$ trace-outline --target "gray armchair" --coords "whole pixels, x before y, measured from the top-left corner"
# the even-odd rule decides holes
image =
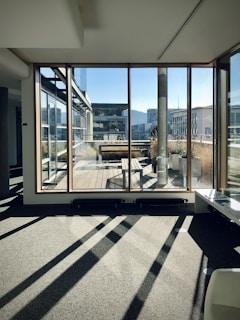
[[[217,269],[212,273],[207,290],[205,299],[204,310],[204,320],[240,320],[240,268],[236,269]]]

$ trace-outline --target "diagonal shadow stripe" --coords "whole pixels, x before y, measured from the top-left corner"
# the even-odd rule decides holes
[[[192,311],[189,320],[193,320],[196,319],[196,315],[198,311],[198,316],[200,320],[201,317],[201,311],[203,315],[204,309],[204,297],[205,295],[208,282],[207,281],[208,279],[209,278],[204,276],[203,269],[205,256],[203,252],[201,258],[199,265],[199,269],[196,284],[195,291],[192,304]],[[201,306],[200,311],[198,306]]]
[[[42,217],[40,217],[23,225],[19,227],[4,234],[0,236],[0,240],[1,240],[9,236],[14,234],[15,233],[19,232],[19,231],[32,225],[36,223],[45,218],[47,217],[44,216]]]
[[[176,230],[181,227],[184,221],[186,216],[184,215],[179,217],[171,231],[169,235],[150,268],[146,276],[143,281],[143,282],[134,298],[131,303],[123,319],[124,320],[137,319],[146,300],[153,286],[156,279],[159,274],[166,259],[176,238],[178,233]]]
[[[10,194],[13,195],[17,194],[19,191],[23,189],[23,182],[19,182],[21,183],[16,183],[12,184],[15,186],[10,190]]]
[[[77,249],[85,242],[93,236],[111,221],[116,217],[114,216],[110,217],[109,217],[99,224],[80,239],[78,240],[65,250],[63,251],[41,268],[35,272],[29,277],[23,281],[17,286],[13,289],[4,295],[0,300],[0,308],[1,308],[7,304],[17,296],[29,287],[46,273],[64,259],[74,251]]]
[[[11,320],[22,319],[31,319],[38,320],[42,318],[74,285],[101,259],[133,226],[140,218],[140,216],[129,216],[111,231],[90,250],[64,272],[21,310],[12,317]]]

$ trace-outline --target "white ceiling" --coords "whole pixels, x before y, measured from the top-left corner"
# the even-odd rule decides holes
[[[32,62],[95,63],[153,63],[157,62],[166,63],[183,63],[187,62],[206,63],[210,62],[218,56],[240,42],[240,21],[239,17],[240,7],[240,0],[40,0],[0,0],[0,48],[6,48],[27,64]],[[0,85],[4,85],[4,81],[18,80],[22,76],[13,75],[6,64],[1,62],[1,53],[0,55]]]

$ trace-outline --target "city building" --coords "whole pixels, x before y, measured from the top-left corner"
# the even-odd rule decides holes
[[[228,116],[228,118],[229,124],[235,124],[233,125],[229,125],[229,140],[232,142],[230,143],[235,143],[239,144],[240,142],[240,106],[238,105],[232,105],[230,109],[230,113]]]
[[[153,126],[153,124],[151,123],[144,123],[140,124],[136,124],[131,126],[132,134],[132,139],[135,140],[149,140],[150,138],[151,130]]]
[[[125,104],[114,104],[92,103],[93,115],[93,140],[126,140],[128,135],[128,125],[127,116],[123,113],[129,106]]]
[[[157,109],[155,108],[150,108],[152,109],[148,109],[147,112],[147,123],[151,123],[156,125],[157,121]]]
[[[204,107],[198,107],[192,108],[191,115],[191,130],[192,138],[205,139],[213,135],[213,120],[212,122],[213,115],[213,106],[206,106]],[[179,110],[172,112],[172,136],[178,139],[182,139],[186,138],[187,134],[187,109],[179,109]]]
[[[131,126],[132,134],[132,139],[136,139],[139,140],[144,139],[148,139],[151,135],[151,131],[158,127],[157,112],[158,112],[157,108],[149,108],[151,109],[147,109],[147,123],[136,124]],[[167,122],[168,130],[167,128],[168,135],[172,135],[173,125],[173,115],[175,110],[178,110],[176,109],[168,109],[167,114]]]

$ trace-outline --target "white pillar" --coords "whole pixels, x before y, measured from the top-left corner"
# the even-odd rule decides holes
[[[163,185],[167,184],[168,178],[168,169],[167,146],[167,91],[167,68],[158,68],[158,146],[157,169],[157,177],[159,185]]]
[[[9,168],[8,147],[8,89],[1,86],[0,91],[0,146],[1,150],[0,155],[0,198],[3,198],[9,195]]]

